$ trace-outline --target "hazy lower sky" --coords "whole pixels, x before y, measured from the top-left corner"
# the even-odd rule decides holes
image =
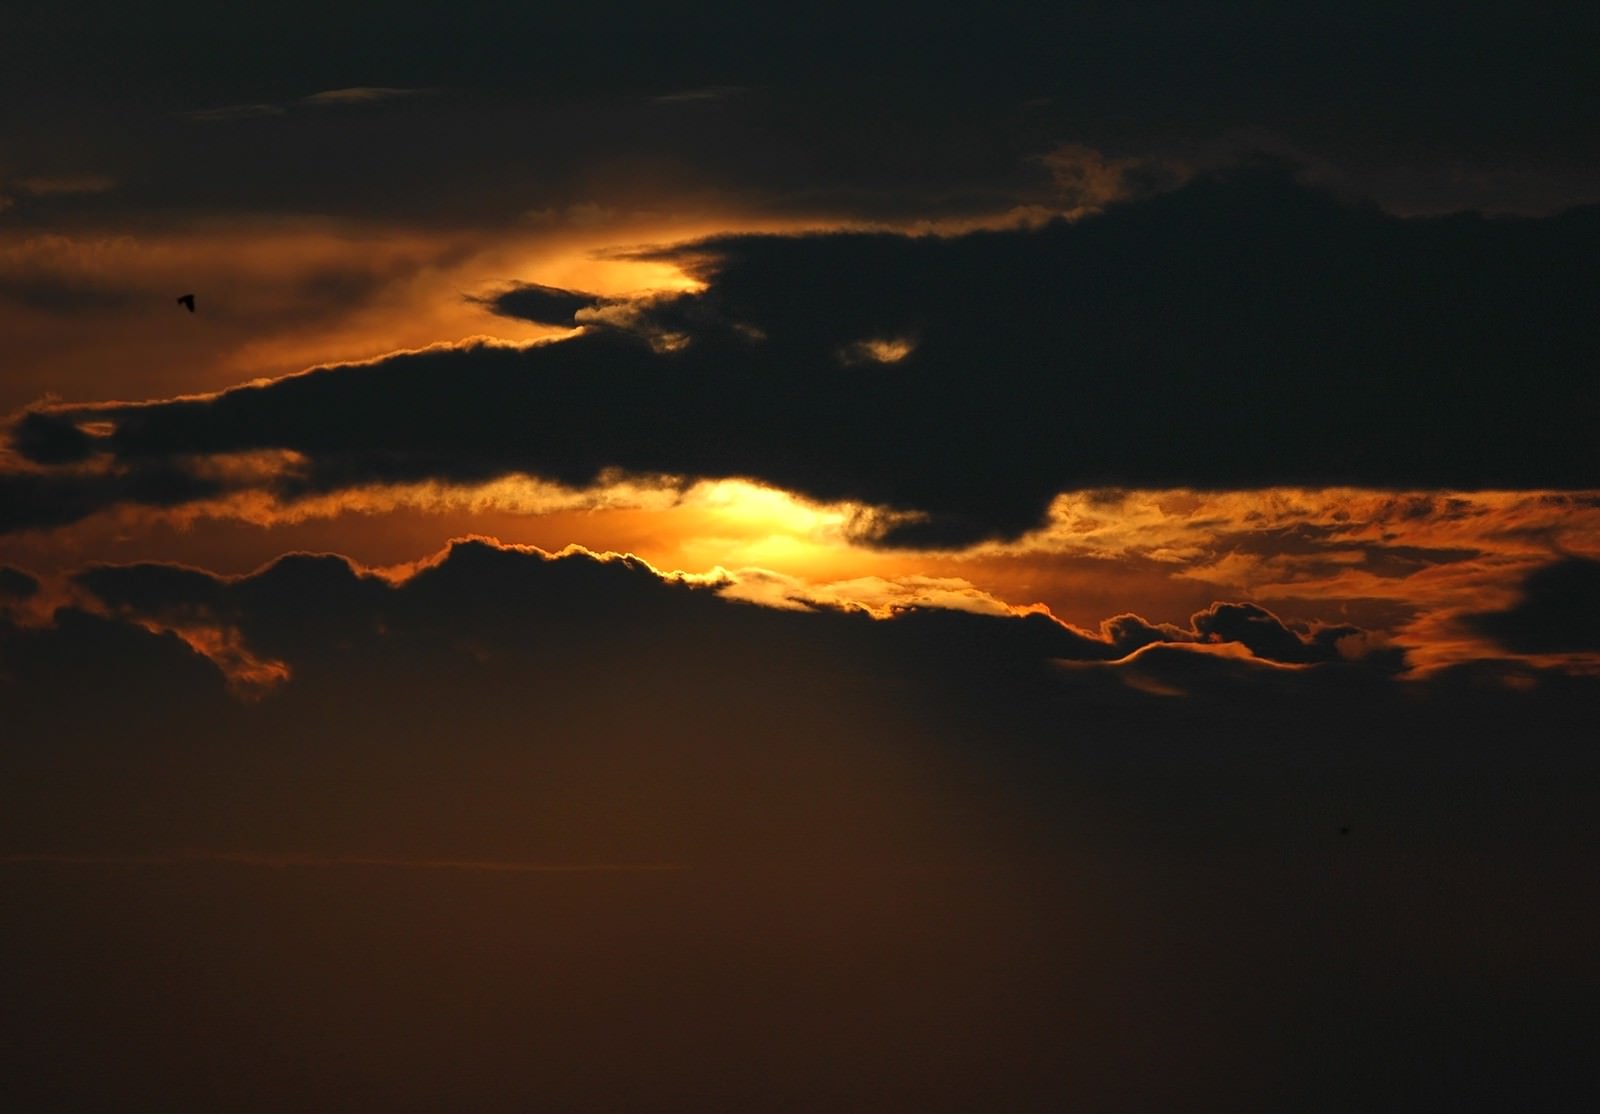
[[[1600,710],[1599,78],[1586,21],[1567,5],[1136,3],[942,10],[575,9],[472,2],[440,6],[12,4],[0,29],[0,874],[8,891],[6,1076],[29,1109],[1260,1111],[1545,1108],[1591,1083],[1580,1035],[1595,1025],[1595,719]]]

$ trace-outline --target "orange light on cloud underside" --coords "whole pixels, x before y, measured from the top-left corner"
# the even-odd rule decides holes
[[[175,511],[126,510],[103,514],[68,529],[0,538],[0,560],[48,573],[91,560],[184,560],[222,571],[245,572],[290,549],[341,552],[371,567],[404,566],[454,536],[477,534],[555,552],[575,543],[594,552],[632,553],[667,573],[724,579],[731,597],[779,607],[852,606],[883,614],[908,606],[950,607],[993,613],[1044,609],[1089,631],[1109,617],[1130,610],[1152,621],[1185,624],[1191,614],[1218,600],[1256,602],[1293,621],[1355,624],[1406,648],[1413,666],[1429,669],[1486,656],[1505,656],[1457,617],[1512,606],[1528,572],[1563,555],[1600,556],[1600,504],[1591,493],[1517,492],[1460,493],[1290,489],[1223,492],[1177,490],[1063,493],[1042,528],[1016,541],[943,552],[877,550],[855,540],[851,525],[866,508],[847,503],[823,504],[739,478],[698,482],[618,475],[591,489],[573,490],[519,476],[467,488],[433,484],[356,490],[285,504],[259,492]]]
[[[237,383],[474,338],[523,343],[564,334],[564,329],[493,314],[485,300],[519,283],[534,283],[611,297],[699,289],[701,282],[671,262],[638,257],[652,249],[718,235],[888,227],[815,215],[790,218],[689,207],[676,211],[616,211],[580,205],[562,213],[539,212],[517,225],[499,228],[412,228],[320,217],[240,218],[130,234],[110,230],[48,235],[0,232],[0,284],[48,292],[30,299],[0,299],[0,330],[7,338],[7,375],[0,383],[0,415],[50,394],[71,401],[173,397],[223,389]],[[841,356],[847,361],[894,362],[912,350],[914,338],[873,337]],[[197,313],[175,317],[174,297],[194,291]],[[952,233],[962,228],[920,227],[909,231]]]
[[[215,390],[260,377],[275,378],[321,364],[366,360],[394,351],[481,337],[520,343],[560,334],[557,328],[493,314],[481,300],[516,283],[533,282],[609,296],[697,289],[697,281],[669,262],[632,258],[631,251],[719,233],[794,230],[803,222],[731,216],[673,217],[644,213],[562,224],[532,223],[507,229],[412,229],[321,218],[248,219],[133,235],[88,232],[72,235],[0,235],[0,283],[61,294],[21,301],[0,299],[0,330],[8,339],[8,373],[0,388],[0,414],[50,393],[73,401],[167,397]],[[197,296],[197,313],[178,317],[172,300],[190,290]]]
[[[687,275],[674,264],[660,261],[629,258],[619,254],[608,254],[604,248],[581,247],[559,252],[536,249],[507,269],[520,281],[608,296],[624,296],[657,291],[684,292],[698,290],[704,285]]]

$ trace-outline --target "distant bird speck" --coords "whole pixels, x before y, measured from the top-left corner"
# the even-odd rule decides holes
[[[194,313],[196,309],[195,302],[195,295],[190,293],[179,296],[176,300],[180,304],[187,308],[189,312]]]
[[[1351,828],[1347,826],[1341,826],[1338,833],[1342,836],[1348,836],[1351,832]]]

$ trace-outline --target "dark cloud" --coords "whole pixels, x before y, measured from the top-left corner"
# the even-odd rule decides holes
[[[1399,219],[1298,186],[1281,168],[1246,167],[1079,223],[944,239],[878,234],[723,237],[660,253],[696,269],[708,289],[590,313],[613,327],[525,351],[485,346],[404,354],[374,364],[325,369],[200,400],[63,411],[63,418],[113,421],[112,471],[250,450],[290,450],[306,458],[280,494],[424,479],[470,482],[518,472],[584,485],[609,469],[697,477],[748,477],[822,500],[857,500],[892,512],[861,522],[887,544],[934,547],[1016,535],[1040,523],[1052,495],[1069,488],[1127,486],[1245,488],[1279,484],[1478,488],[1600,486],[1600,461],[1589,433],[1597,412],[1584,245],[1600,230],[1600,207],[1542,220]],[[584,295],[535,288],[524,311],[537,319],[578,304]],[[894,344],[894,358],[865,362],[850,355],[873,343]],[[12,529],[38,522],[14,502],[3,522]]]
[[[14,814],[3,835],[5,847],[81,840],[98,826],[93,803],[71,794],[55,796],[63,781],[111,779],[132,767],[143,768],[139,779],[166,798],[173,788],[159,783],[174,754],[196,745],[233,721],[233,702],[227,695],[223,673],[171,632],[154,633],[136,624],[113,620],[70,607],[57,610],[50,625],[42,628],[8,628],[0,621],[0,684],[8,725],[5,758],[9,773],[32,785],[32,793],[7,794],[7,809]],[[138,829],[136,810],[124,813]],[[92,792],[110,791],[109,780]],[[147,841],[150,831],[133,837]]]
[[[1359,661],[1362,654],[1340,655],[1338,641],[1367,633],[1348,625],[1297,631],[1267,610],[1251,604],[1218,603],[1194,615],[1187,629],[1124,615],[1108,621],[1099,637],[1084,633],[1041,613],[999,617],[930,607],[907,608],[880,622],[855,612],[820,609],[801,615],[718,600],[715,585],[666,581],[636,558],[597,558],[581,553],[552,557],[482,541],[457,541],[444,557],[398,587],[333,555],[290,554],[248,576],[224,578],[199,569],[160,563],[88,566],[71,579],[118,614],[178,628],[200,624],[237,629],[249,650],[291,665],[329,654],[357,655],[380,632],[425,631],[445,642],[464,624],[478,637],[503,647],[516,646],[531,628],[564,645],[590,644],[614,625],[654,622],[726,627],[746,638],[770,637],[775,645],[809,641],[838,662],[862,662],[862,655],[955,677],[1038,672],[1054,661],[1111,662],[1152,643],[1237,643],[1258,661],[1299,665]],[[1386,653],[1367,662],[1383,670],[1399,667]],[[304,630],[322,629],[322,637],[307,639]]]
[[[1122,658],[1146,648],[1163,644],[1181,648],[1204,644],[1233,643],[1242,647],[1256,660],[1291,665],[1309,665],[1361,660],[1378,669],[1397,671],[1404,667],[1403,653],[1395,648],[1373,648],[1363,642],[1369,633],[1351,624],[1291,625],[1264,607],[1251,603],[1218,601],[1192,615],[1187,629],[1173,624],[1154,624],[1136,614],[1123,614],[1103,622],[1101,634],[1110,648],[1109,658]],[[1341,652],[1340,643],[1346,639],[1358,639]],[[1182,662],[1190,659],[1182,656],[1172,660]]]
[[[225,592],[226,580],[204,570],[175,564],[146,563],[139,565],[92,565],[76,573],[73,579],[91,592],[102,602],[115,609],[165,620],[181,614],[215,616],[216,609]]]
[[[1306,664],[1339,660],[1337,644],[1342,639],[1361,634],[1360,629],[1349,625],[1328,626],[1303,634],[1288,628],[1278,616],[1254,603],[1218,603],[1192,616],[1191,624],[1197,636],[1204,641],[1238,642],[1256,656],[1277,662]]]
[[[36,578],[23,570],[8,566],[0,566],[0,597],[15,599],[27,599],[36,594],[39,588],[39,583]]]
[[[1529,654],[1552,653],[1582,653],[1600,651],[1600,561],[1579,557],[1567,557],[1531,572],[1523,582],[1521,599],[1506,611],[1472,613],[1461,618],[1469,628],[1490,637],[1512,652]]]
[[[244,578],[160,565],[89,568],[76,583],[115,618],[64,608],[46,628],[0,627],[0,846],[13,903],[3,929],[10,1003],[33,1023],[5,1052],[13,1093],[98,1107],[136,1082],[178,1109],[199,1109],[266,1060],[314,1065],[252,1085],[263,1108],[331,1100],[368,1073],[408,1101],[589,1101],[666,1111],[660,1088],[743,1108],[773,1091],[888,1107],[979,1108],[997,1086],[1028,1108],[1081,1093],[1099,1109],[1275,1109],[1334,1079],[1335,1109],[1378,1093],[1342,1069],[1350,1056],[1395,1058],[1381,1094],[1454,1098],[1454,1076],[1406,1065],[1467,1057],[1477,1083],[1563,1095],[1588,1063],[1566,1040],[1572,1004],[1593,997],[1592,915],[1570,900],[1593,874],[1595,749],[1582,744],[1595,682],[1526,670],[1527,693],[1480,669],[1411,684],[1362,668],[1279,668],[1194,638],[1241,622],[1249,639],[1301,655],[1261,611],[1213,607],[1184,641],[1148,646],[1123,665],[1092,660],[1116,651],[1038,616],[1003,618],[918,610],[890,620],[739,605],[630,560],[547,555],[468,541],[396,585],[330,556],[292,555]],[[255,702],[230,697],[206,624],[287,663],[289,678]],[[407,870],[438,861],[547,864],[668,863],[687,870],[642,876]],[[882,1050],[866,1056],[839,1019],[868,1024],[904,1074],[886,1081]],[[1122,645],[1174,633],[1125,616],[1109,625]],[[860,1069],[810,1092],[818,1058]],[[616,1053],[610,1042],[642,1025],[663,1036]],[[59,1042],[67,1038],[97,1069],[66,1072]],[[329,1039],[320,1017],[342,1034],[335,1062],[309,1053]]]
[[[1117,656],[1124,656],[1152,643],[1184,640],[1194,634],[1171,625],[1153,624],[1135,614],[1122,614],[1107,620],[1103,625],[1103,633],[1117,652]]]
[[[35,802],[6,812],[6,846],[90,853],[197,847],[363,850],[484,858],[564,853],[625,859],[757,855],[839,856],[850,839],[890,840],[852,853],[887,854],[913,837],[869,825],[893,771],[909,760],[940,784],[987,783],[979,797],[1016,795],[1021,813],[990,818],[1000,832],[1047,817],[1090,840],[1193,838],[1223,846],[1258,838],[1301,840],[1307,818],[1358,809],[1411,840],[1485,801],[1479,775],[1524,779],[1542,767],[1483,727],[1535,699],[1492,682],[1395,683],[1381,654],[1363,666],[1337,662],[1324,635],[1291,631],[1259,608],[1216,604],[1183,630],[1119,616],[1097,640],[1040,615],[1000,617],[919,608],[879,621],[858,612],[774,610],[720,599],[715,585],[669,581],[634,559],[558,556],[461,541],[401,584],[383,580],[331,555],[292,554],[250,575],[230,578],[172,565],[93,566],[74,580],[110,617],[66,608],[44,629],[7,628],[0,637],[0,695],[17,730],[5,795]],[[1424,738],[1448,745],[1444,724],[1474,740],[1448,776],[1467,780],[1431,799],[1415,795],[1446,770],[1416,750],[1398,766],[1383,740]],[[821,785],[805,771],[856,739],[878,756],[870,780]],[[225,670],[270,668],[276,681],[251,689],[260,699],[229,697]],[[1583,685],[1533,678],[1552,708],[1583,699]],[[1509,832],[1514,794],[1474,821]],[[834,833],[815,829],[816,815],[850,818]],[[1580,815],[1555,809],[1540,824],[1576,824]],[[1376,776],[1396,795],[1368,799]],[[1302,738],[1294,752],[1280,751],[1285,732]],[[531,829],[513,817],[543,815]]]
[[[488,298],[474,299],[489,307],[492,311],[503,316],[527,320],[541,324],[571,327],[576,326],[575,315],[581,310],[591,308],[599,304],[602,300],[594,295],[537,284],[518,284],[512,288]]]
[[[1594,199],[1600,91],[1583,51],[1582,14],[1509,22],[1485,5],[1363,5],[1270,11],[1246,2],[1207,5],[1204,16],[1172,5],[1078,5],[975,24],[924,13],[909,27],[900,9],[851,12],[849,36],[822,22],[730,9],[690,33],[673,13],[639,9],[598,26],[585,13],[523,12],[496,4],[466,3],[449,15],[399,7],[380,21],[323,5],[288,4],[226,20],[192,1],[131,15],[111,4],[17,18],[0,57],[1,93],[37,106],[14,122],[8,149],[23,166],[45,166],[92,148],[128,187],[125,197],[97,208],[96,219],[225,211],[322,212],[501,224],[528,208],[591,200],[710,195],[768,209],[898,217],[997,209],[1051,199],[1053,182],[1041,160],[1067,142],[1106,151],[1111,162],[1148,154],[1190,165],[1214,165],[1217,151],[1252,146],[1296,153],[1330,169],[1326,178],[1421,209],[1469,205],[1542,211]],[[324,90],[449,89],[438,98],[407,97],[388,112],[277,111]],[[232,112],[229,122],[201,126],[184,114]]]
[[[24,414],[12,428],[12,445],[31,461],[51,465],[73,463],[87,459],[93,452],[93,438],[72,422],[44,411],[31,411]]]
[[[184,461],[153,460],[105,471],[81,471],[50,473],[24,472],[0,472],[0,520],[11,528],[65,525],[109,507],[124,504],[155,507],[174,507],[223,494],[238,487],[238,483],[199,474]]]

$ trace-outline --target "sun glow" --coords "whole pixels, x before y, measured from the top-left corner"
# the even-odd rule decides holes
[[[677,266],[667,262],[632,258],[595,249],[581,249],[558,255],[532,256],[519,271],[516,281],[534,283],[606,296],[616,297],[663,292],[692,292],[703,288],[704,284],[686,274]]]
[[[847,507],[812,503],[788,492],[759,485],[745,480],[731,479],[714,481],[695,485],[685,497],[686,504],[702,506],[716,515],[736,521],[749,528],[767,527],[793,535],[813,535],[828,531],[828,540],[835,540],[850,514]]]
[[[1469,616],[1516,605],[1525,576],[1560,555],[1600,558],[1600,505],[1594,492],[1429,492],[1280,488],[1263,491],[1124,490],[1062,493],[1041,528],[1019,539],[942,552],[874,549],[852,529],[869,507],[816,501],[743,478],[692,481],[680,476],[613,474],[579,490],[515,474],[481,485],[415,484],[354,489],[285,502],[265,482],[294,460],[260,453],[212,461],[214,478],[264,481],[220,499],[173,508],[120,507],[61,530],[20,532],[3,540],[0,561],[48,574],[93,559],[182,561],[243,574],[288,549],[342,553],[371,568],[399,564],[436,549],[439,538],[475,534],[556,553],[572,543],[596,553],[632,554],[671,575],[725,578],[730,597],[775,607],[846,606],[884,615],[905,607],[931,606],[1000,613],[1042,609],[1085,630],[1130,610],[1153,622],[1187,625],[1191,615],[1218,600],[1253,602],[1294,623],[1352,624],[1403,650],[1419,674],[1484,657],[1533,660],[1494,645]]]

